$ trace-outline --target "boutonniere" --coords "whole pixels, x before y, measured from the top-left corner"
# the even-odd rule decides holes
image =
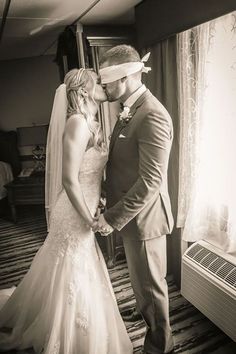
[[[130,107],[126,106],[124,106],[123,110],[119,115],[118,117],[120,122],[127,124],[128,124],[132,117],[131,113],[130,112]]]

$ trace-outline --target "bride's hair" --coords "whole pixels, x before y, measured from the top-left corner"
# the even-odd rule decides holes
[[[93,142],[95,147],[101,146],[101,131],[100,126],[94,119],[94,114],[92,110],[92,106],[98,106],[94,99],[94,95],[96,84],[94,78],[91,74],[92,70],[88,69],[80,68],[82,69],[72,69],[65,75],[64,82],[66,85],[67,99],[68,103],[67,108],[67,118],[75,114],[82,114],[87,121],[88,127],[91,132],[93,136]]]

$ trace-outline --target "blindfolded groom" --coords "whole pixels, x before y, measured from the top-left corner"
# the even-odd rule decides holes
[[[172,233],[173,221],[167,183],[167,174],[168,164],[173,135],[172,121],[167,111],[163,106],[150,92],[141,81],[142,72],[147,72],[151,69],[145,67],[144,62],[147,56],[141,61],[139,55],[135,49],[126,45],[121,45],[108,50],[101,61],[101,81],[109,101],[119,100],[124,106],[111,136],[109,156],[106,172],[107,211],[100,216],[97,227],[100,232],[106,235],[116,229],[122,236],[131,281],[138,307],[148,327],[144,344],[144,351],[149,354],[170,353],[173,349],[173,342],[169,320],[169,307],[168,290],[166,280],[166,234]]]

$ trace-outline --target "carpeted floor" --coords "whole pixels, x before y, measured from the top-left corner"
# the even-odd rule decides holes
[[[18,284],[21,279],[27,271],[36,252],[43,242],[46,234],[46,227],[43,209],[38,207],[32,207],[28,208],[21,208],[17,224],[13,224],[8,218],[0,218],[0,288],[5,288]],[[182,297],[179,291],[175,285],[171,276],[168,276],[168,281],[170,304],[170,318],[175,344],[175,349],[176,353],[194,354],[201,353],[227,354],[236,353],[236,344],[205,317],[201,313]],[[115,268],[109,270],[110,276],[117,300],[121,313],[127,309],[135,306],[135,301],[129,278],[127,267],[124,261],[117,264]],[[126,323],[127,329],[134,347],[134,353],[139,353],[142,346],[145,333],[145,324],[142,320],[134,323]],[[22,351],[18,353],[30,353]],[[12,354],[17,352],[11,351]]]

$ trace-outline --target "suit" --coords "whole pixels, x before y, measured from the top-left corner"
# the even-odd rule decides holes
[[[144,347],[147,352],[152,354],[168,352],[173,348],[173,344],[169,322],[167,285],[165,280],[166,272],[166,234],[171,233],[173,226],[173,220],[167,182],[167,173],[169,156],[173,138],[173,129],[171,119],[167,111],[163,106],[147,89],[137,100],[130,109],[131,119],[127,124],[117,121],[111,137],[109,157],[107,165],[106,178],[107,210],[104,215],[106,221],[122,235],[130,276],[138,307],[148,326]]]

